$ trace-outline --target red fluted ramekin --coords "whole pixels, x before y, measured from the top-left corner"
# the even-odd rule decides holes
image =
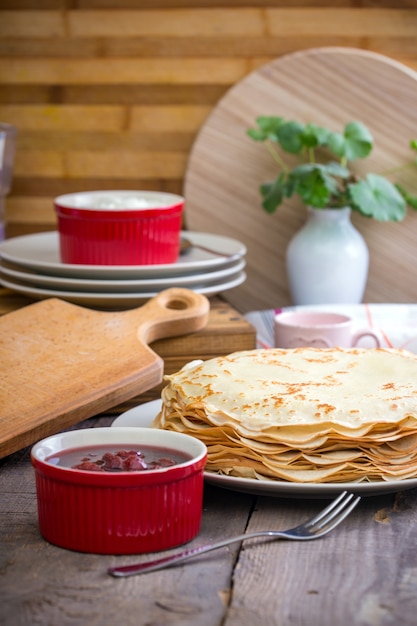
[[[137,265],[168,264],[176,262],[179,254],[184,198],[178,195],[162,192],[105,190],[68,194],[59,196],[53,201],[57,218],[61,261],[65,263],[89,265]]]
[[[52,544],[76,551],[103,554],[136,554],[165,550],[188,542],[198,534],[201,525],[204,470],[207,453],[205,445],[197,439],[183,434],[149,428],[123,427],[106,427],[70,431],[46,438],[33,446],[31,453],[31,460],[35,471],[39,526],[42,536]],[[155,446],[163,448],[168,456],[170,451],[179,451],[189,456],[189,460],[167,468],[139,471],[101,472],[73,469],[52,464],[48,458],[64,451],[82,448],[87,450],[93,446],[115,446],[125,449],[134,446]]]

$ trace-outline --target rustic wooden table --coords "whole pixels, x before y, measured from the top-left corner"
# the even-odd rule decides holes
[[[417,622],[417,489],[385,495],[365,497],[346,521],[326,537],[312,542],[250,541],[221,549],[174,568],[124,579],[116,579],[107,574],[108,566],[132,563],[150,558],[144,555],[112,556],[77,553],[51,545],[41,537],[38,527],[34,472],[30,462],[30,448],[25,448],[0,460],[0,624],[7,626],[113,626],[117,624],[141,626],[252,626],[257,623],[268,626],[414,626]],[[296,525],[320,510],[325,504],[325,500],[258,496],[235,492],[206,484],[201,532],[188,546],[194,546],[239,533],[270,528],[282,529]],[[76,427],[99,427],[111,425],[117,414],[92,417]]]
[[[170,569],[124,579],[115,579],[107,574],[108,566],[146,560],[147,556],[110,556],[75,553],[49,544],[40,536],[38,528],[34,474],[28,448],[0,460],[0,581],[0,623],[6,626],[62,626],[113,625],[158,626],[173,624],[184,626],[252,626],[257,623],[267,626],[369,626],[415,626],[417,610],[417,490],[381,496],[365,497],[344,523],[324,538],[310,542],[250,541],[221,549]],[[188,545],[192,546],[246,531],[293,526],[314,514],[326,503],[322,500],[254,496],[206,485],[201,533]],[[99,427],[111,424],[113,416],[88,419],[82,426]]]

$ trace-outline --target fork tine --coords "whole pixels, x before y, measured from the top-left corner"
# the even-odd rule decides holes
[[[342,522],[358,504],[361,499],[360,496],[354,496],[354,494],[351,494],[347,497],[340,498],[337,508],[332,507],[327,516],[319,515],[319,522],[314,525],[308,524],[309,531],[317,537],[323,536],[332,530]]]
[[[306,526],[314,526],[318,524],[323,518],[327,518],[333,512],[332,517],[337,514],[340,509],[344,507],[346,503],[350,501],[355,495],[344,490],[340,495],[329,504],[326,508],[321,511],[313,518],[307,522]]]
[[[319,534],[326,534],[332,530],[344,520],[357,505],[361,499],[361,496],[356,496],[353,500],[349,500],[348,503],[346,501],[347,506],[341,507],[336,515],[331,515],[327,521],[325,522],[322,521],[321,525],[322,529]]]

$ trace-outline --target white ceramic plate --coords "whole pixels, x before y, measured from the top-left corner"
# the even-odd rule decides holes
[[[276,497],[325,499],[337,495],[343,490],[351,491],[364,496],[382,495],[417,488],[417,479],[410,479],[399,481],[385,481],[370,483],[331,483],[319,484],[293,483],[282,481],[273,481],[248,479],[218,475],[210,472],[205,472],[205,479],[208,483],[231,490],[257,495],[272,496]],[[151,427],[152,421],[159,411],[161,406],[161,398],[153,401],[142,404],[123,413],[113,421],[112,426],[126,426]]]
[[[25,267],[52,276],[60,276],[103,279],[123,279],[177,276],[181,276],[198,272],[209,271],[214,268],[224,267],[237,260],[246,254],[246,247],[240,242],[229,237],[185,231],[181,234],[196,246],[201,245],[224,254],[226,256],[218,256],[197,248],[190,248],[186,253],[182,254],[176,263],[155,265],[129,266],[107,266],[68,264],[61,262],[59,251],[59,238],[57,232],[37,233],[8,239],[0,243],[0,258],[20,267]]]
[[[224,268],[208,272],[188,275],[162,278],[125,279],[105,280],[59,276],[50,276],[32,271],[26,268],[15,269],[9,266],[0,265],[0,275],[7,281],[22,283],[31,286],[49,289],[57,289],[81,292],[118,293],[125,293],[143,291],[152,291],[174,287],[181,287],[190,288],[207,286],[233,276],[245,268],[245,261],[242,257]]]
[[[108,307],[115,308],[120,307],[127,308],[139,306],[158,294],[162,290],[156,291],[130,292],[128,293],[102,293],[76,292],[53,289],[47,289],[37,288],[33,286],[5,279],[0,273],[0,283],[5,287],[17,292],[39,300],[55,297],[75,304],[100,307]],[[219,281],[207,286],[193,286],[193,291],[205,295],[209,297],[233,288],[244,282],[246,278],[245,272],[240,272],[235,275],[229,276],[225,282]]]

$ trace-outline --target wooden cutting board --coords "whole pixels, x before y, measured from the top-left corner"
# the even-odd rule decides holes
[[[297,199],[286,200],[274,215],[269,215],[261,208],[260,183],[275,179],[277,171],[273,160],[262,143],[251,140],[245,132],[255,125],[256,116],[271,115],[319,124],[340,132],[349,121],[358,120],[367,125],[374,137],[375,147],[370,158],[358,163],[357,170],[382,173],[412,160],[416,154],[409,149],[409,141],[417,135],[417,72],[383,55],[357,49],[329,47],[305,50],[283,56],[257,69],[231,88],[218,103],[203,125],[191,151],[185,176],[186,220],[188,228],[230,236],[243,242],[247,247],[247,280],[227,294],[227,300],[242,313],[252,310],[274,308],[291,304],[285,269],[285,251],[289,241],[305,220],[305,209]],[[352,221],[364,236],[370,249],[370,272],[365,302],[415,302],[417,298],[417,283],[404,268],[415,267],[415,243],[417,236],[417,213],[411,212],[400,224],[380,223],[355,214]],[[417,194],[417,169],[409,168],[397,174],[397,180]]]
[[[187,289],[173,288],[162,292],[138,309],[114,313],[91,310],[54,298],[33,304],[0,318],[0,344],[1,366],[0,391],[0,458],[49,435],[112,407],[162,382],[164,361],[147,345],[161,338],[185,334],[199,330],[205,326],[208,320],[210,304],[206,297]]]

